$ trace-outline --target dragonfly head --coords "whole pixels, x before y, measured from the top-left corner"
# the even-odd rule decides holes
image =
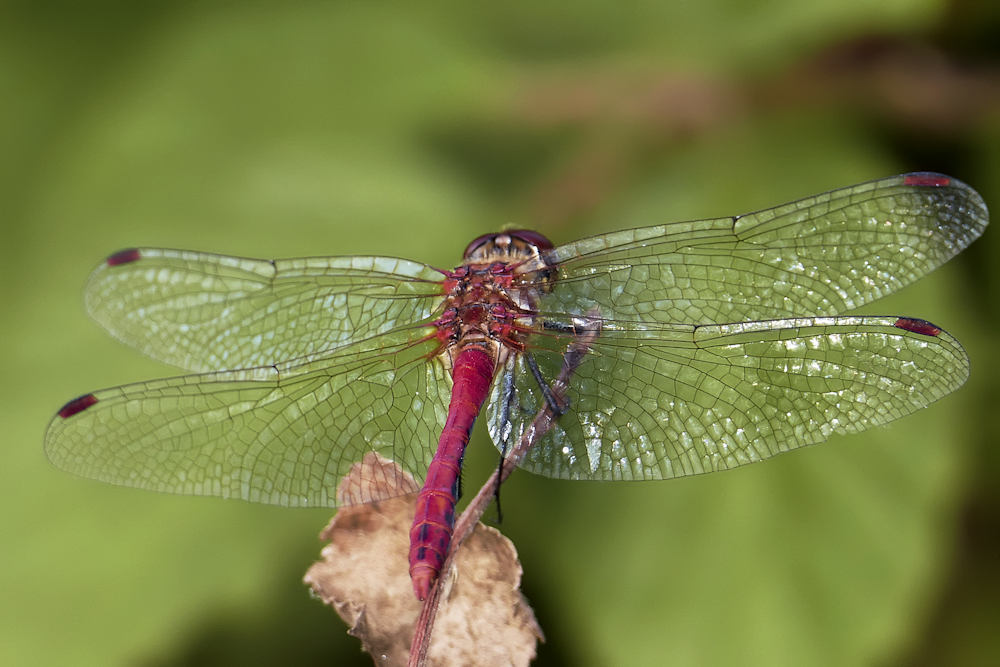
[[[464,264],[487,264],[496,262],[515,263],[532,259],[538,258],[540,253],[553,248],[553,244],[546,237],[539,233],[531,230],[511,230],[503,232],[483,235],[477,238],[469,244],[464,253]]]

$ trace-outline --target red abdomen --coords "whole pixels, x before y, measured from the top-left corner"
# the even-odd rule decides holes
[[[453,387],[447,420],[442,432],[434,459],[430,465],[424,485],[417,499],[414,522],[410,532],[411,546],[409,557],[411,578],[417,598],[423,600],[427,597],[430,587],[440,572],[451,541],[454,524],[454,512],[463,457],[475,421],[486,399],[495,371],[495,363],[491,356],[481,348],[471,346],[458,353],[453,370]]]

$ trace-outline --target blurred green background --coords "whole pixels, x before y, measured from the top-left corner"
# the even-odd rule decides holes
[[[47,420],[67,399],[99,388],[176,373],[112,341],[83,312],[81,290],[89,271],[110,252],[134,245],[166,246],[256,257],[383,253],[452,268],[469,239],[508,223],[539,229],[558,242],[622,227],[740,213],[885,175],[918,169],[943,171],[967,181],[1000,207],[1000,6],[991,0],[703,0],[699,2],[334,2],[34,1],[0,3],[0,338],[3,342],[0,469],[0,663],[7,665],[370,665],[335,614],[308,596],[300,577],[318,553],[328,510],[292,510],[211,499],[165,496],[72,478],[47,464],[40,441]],[[927,410],[876,432],[841,438],[738,471],[655,484],[566,483],[517,474],[504,489],[504,533],[514,540],[525,568],[524,588],[549,639],[540,649],[539,665],[1000,665],[1000,457],[995,426],[1000,360],[996,229],[969,250],[924,281],[865,310],[926,318],[956,334],[973,358],[968,386]],[[466,488],[477,488],[496,461],[480,424],[471,452]]]

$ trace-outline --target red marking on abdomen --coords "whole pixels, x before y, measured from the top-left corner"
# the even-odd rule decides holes
[[[127,249],[116,253],[107,258],[106,263],[109,266],[115,266],[132,262],[139,260],[141,257],[141,252],[137,249]]]
[[[66,419],[87,409],[97,403],[98,399],[92,394],[88,394],[72,400],[65,404],[58,412],[59,417]]]
[[[451,541],[454,524],[454,512],[463,457],[476,418],[485,402],[495,371],[495,361],[480,347],[468,347],[459,353],[453,366],[453,387],[448,416],[434,458],[429,467],[424,485],[417,498],[415,517],[410,533],[411,547],[409,556],[410,572],[415,594],[419,600],[424,600],[441,570]]]
[[[951,183],[951,179],[944,175],[931,172],[919,172],[906,175],[904,179],[904,184],[918,186],[928,186],[937,187],[946,186]]]
[[[913,318],[899,318],[894,324],[896,327],[919,334],[931,336],[938,336],[942,330],[931,323],[924,320]]]

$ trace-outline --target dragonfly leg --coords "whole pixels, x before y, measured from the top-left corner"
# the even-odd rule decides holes
[[[549,408],[556,416],[560,416],[565,412],[568,407],[569,401],[564,398],[560,399],[555,396],[546,380],[542,375],[538,366],[534,359],[529,353],[525,353],[525,360],[540,389]]]
[[[566,329],[575,334],[563,356],[563,367],[551,386],[547,382],[534,359],[529,353],[525,353],[524,358],[544,397],[545,403],[535,421],[544,414],[548,424],[538,436],[551,428],[551,423],[565,413],[571,402],[566,395],[569,379],[582,362],[601,329],[601,322],[598,311],[594,309],[584,317],[577,320],[572,327],[557,327],[561,330]],[[503,375],[504,381],[499,423],[506,425],[501,439],[500,448],[501,456],[499,460],[494,497],[497,507],[497,523],[502,522],[502,512],[500,504],[500,487],[504,478],[503,469],[508,455],[515,451],[510,446],[509,418],[515,399],[514,373],[508,372]],[[517,456],[524,457],[524,451]]]
[[[501,441],[500,451],[501,455],[498,462],[497,482],[493,494],[497,509],[496,524],[502,523],[502,511],[500,501],[500,491],[501,481],[499,472],[502,471],[504,461],[509,451],[510,423],[511,407],[515,400],[515,388],[514,375],[511,371],[503,374],[503,389],[500,410],[500,418],[499,423],[507,425]]]
[[[497,513],[495,523],[498,525],[502,523],[502,511],[500,495],[501,483],[500,478],[500,474],[503,468],[504,458],[502,455],[498,462],[498,467],[497,480],[493,494]]]

